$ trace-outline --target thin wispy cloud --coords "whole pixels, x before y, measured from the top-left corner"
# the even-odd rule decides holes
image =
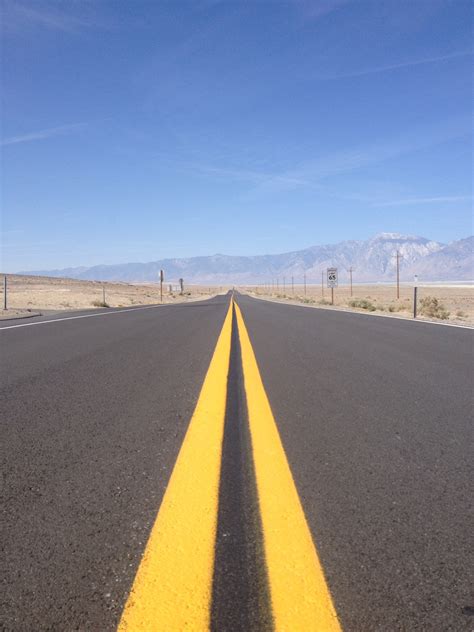
[[[316,20],[335,11],[345,5],[349,3],[349,0],[311,0],[307,1],[301,0],[297,0],[292,4],[300,10],[304,17],[304,19],[309,21]]]
[[[356,77],[380,73],[408,67],[412,67],[439,62],[447,61],[452,59],[470,56],[473,54],[473,51],[457,51],[449,54],[418,59],[414,59],[392,64],[363,69],[361,70],[347,73],[343,73],[328,77],[323,78],[333,80]]]
[[[472,200],[472,196],[446,196],[424,197],[416,197],[394,200],[383,202],[375,205],[382,207],[399,206],[408,206],[422,204],[454,203]]]
[[[38,1],[33,3],[4,0],[3,8],[3,28],[7,31],[20,32],[33,28],[39,28],[67,33],[75,33],[85,29],[102,28],[108,29],[111,25],[98,18],[94,6],[86,3],[58,3],[54,4]]]
[[[255,171],[246,169],[232,168],[224,168],[207,165],[196,165],[192,165],[195,171],[212,176],[214,176],[228,180],[233,180],[249,182],[257,184],[268,182],[266,181],[277,179],[287,186],[295,186],[307,184],[306,182],[300,179],[284,176],[286,175],[279,176],[272,173]]]
[[[348,197],[336,192],[331,193],[327,183],[332,178],[430,147],[458,138],[464,137],[469,134],[469,122],[462,118],[454,120],[406,134],[394,139],[387,139],[354,148],[345,148],[331,154],[325,155],[313,160],[305,161],[286,170],[255,170],[237,166],[220,166],[203,162],[173,161],[171,166],[196,173],[203,176],[231,182],[240,181],[247,184],[249,188],[241,195],[245,199],[253,199],[288,191],[307,188],[319,190],[334,197]],[[396,199],[388,200],[380,196],[376,201],[372,197],[351,195],[347,199],[358,199],[372,205],[385,206],[407,205],[416,203],[425,204],[440,202],[457,202],[468,199],[464,196],[446,196]]]
[[[86,123],[78,123],[72,124],[45,129],[24,134],[3,139],[0,143],[1,146],[6,146],[35,141],[44,140],[57,136],[73,133],[85,127]]]
[[[373,165],[458,138],[465,137],[470,134],[470,121],[463,118],[459,118],[434,127],[427,127],[410,134],[406,134],[395,139],[389,139],[358,147],[344,149],[311,161],[307,161],[292,169],[276,174],[259,184],[247,194],[252,197],[264,194],[272,194],[304,186],[316,187],[321,185],[326,179]]]

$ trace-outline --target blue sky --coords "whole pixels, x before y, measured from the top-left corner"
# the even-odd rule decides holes
[[[275,253],[347,239],[364,239],[380,231],[412,233],[447,242],[472,234],[472,171],[471,100],[472,39],[470,1],[458,0],[315,0],[304,2],[195,0],[191,2],[72,0],[55,2],[3,0],[2,155],[2,192],[3,271],[10,271],[137,261],[218,253],[235,254]]]

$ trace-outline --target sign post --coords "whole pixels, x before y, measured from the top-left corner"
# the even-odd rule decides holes
[[[338,286],[338,272],[337,268],[327,268],[327,287],[331,289],[331,305],[334,305],[334,288]]]
[[[184,279],[182,278],[179,279],[180,289],[180,294],[183,295],[184,291]]]
[[[161,268],[160,273],[160,301],[162,304],[163,300],[163,286],[164,276],[164,272]]]

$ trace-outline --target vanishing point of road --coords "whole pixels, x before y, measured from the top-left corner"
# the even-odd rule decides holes
[[[79,313],[1,323],[2,510],[0,630],[182,631],[241,631],[264,630],[307,632],[470,631],[474,629],[472,484],[473,332],[468,329],[277,304],[235,293],[189,304]]]

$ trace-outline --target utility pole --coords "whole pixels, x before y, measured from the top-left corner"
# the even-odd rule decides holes
[[[397,295],[397,299],[401,298],[400,297],[400,261],[403,257],[403,256],[397,248],[396,254],[394,255],[396,259],[396,277]]]
[[[353,294],[353,289],[352,274],[353,270],[352,265],[349,270],[350,274],[350,295],[352,298]]]
[[[304,273],[304,294],[306,297],[306,273]]]

